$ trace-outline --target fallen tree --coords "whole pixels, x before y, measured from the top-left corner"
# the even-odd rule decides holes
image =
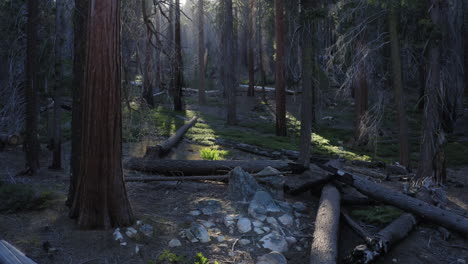
[[[205,181],[203,180],[210,181],[224,181],[229,179],[230,175],[226,174],[227,175],[222,175],[200,176],[175,176],[169,177],[159,176],[147,177],[149,176],[133,177],[125,177],[125,181],[128,182],[144,182],[167,181]],[[252,174],[252,176],[256,178],[284,175],[290,172],[281,172],[283,173],[267,174]]]
[[[158,158],[160,158],[167,154],[182,138],[185,134],[197,121],[198,117],[194,116],[194,117],[176,131],[176,133],[162,143],[155,146],[153,146],[147,147],[145,157]]]
[[[316,218],[314,234],[313,235],[313,242],[311,248],[310,264],[336,264],[338,255],[338,237],[339,231],[340,209],[340,194],[336,187],[332,185],[326,185],[322,190],[322,194],[320,199],[320,203]]]
[[[301,174],[297,176],[293,176],[286,178],[285,186],[285,190],[287,194],[294,195],[298,195],[309,190],[313,189],[318,188],[328,183],[334,179],[334,175],[326,173],[322,173],[312,172],[311,170],[307,170]]]
[[[266,92],[275,92],[276,90],[276,88],[270,87],[254,86],[255,92],[263,92],[263,88],[265,91]],[[237,91],[247,92],[249,86],[247,85],[239,85]],[[290,95],[293,95],[301,93],[301,92],[291,90],[287,89],[286,88],[286,93]]]
[[[369,197],[387,204],[392,205],[401,209],[419,216],[424,219],[449,229],[457,231],[468,237],[468,219],[455,213],[442,209],[420,200],[387,188],[381,185],[357,176],[334,169],[336,168],[321,166],[335,175],[337,180],[352,186],[362,193]]]
[[[269,166],[280,171],[290,171],[293,173],[301,173],[306,169],[301,165],[279,160],[220,160],[216,161],[202,160],[156,160],[149,158],[131,158],[125,165],[126,169],[158,174],[169,175],[187,176],[188,175],[207,175],[227,173],[235,167],[240,167],[245,171],[251,173],[255,173],[260,171]]]
[[[1,239],[0,244],[0,263],[5,264],[36,264],[35,262],[30,259],[23,253],[13,246],[6,241]]]
[[[341,210],[341,213],[343,218],[348,225],[367,243],[372,243],[372,242],[374,239],[374,237],[365,229],[350,216],[345,210]]]
[[[416,218],[411,214],[402,214],[402,215],[383,229],[376,234],[367,244],[360,245],[355,248],[351,254],[345,258],[344,263],[354,263],[365,264],[373,262],[377,257],[382,255],[388,252],[390,248],[402,239],[406,237],[417,224]]]

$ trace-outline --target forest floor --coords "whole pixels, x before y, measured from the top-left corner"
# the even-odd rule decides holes
[[[128,245],[122,246],[113,239],[113,230],[99,231],[89,231],[79,230],[74,221],[68,217],[68,208],[64,205],[68,189],[69,176],[68,171],[69,157],[65,157],[63,171],[49,171],[46,166],[50,163],[50,156],[45,147],[41,153],[41,164],[43,168],[35,177],[14,177],[24,166],[24,153],[17,147],[0,153],[0,178],[30,185],[37,192],[47,196],[47,200],[34,210],[24,210],[0,213],[0,237],[15,245],[38,263],[98,264],[103,263],[170,263],[157,261],[162,257],[185,256],[186,263],[194,263],[196,253],[200,252],[211,261],[222,263],[255,263],[257,257],[268,252],[253,245],[240,245],[239,240],[242,236],[238,234],[231,234],[223,224],[208,216],[194,216],[189,213],[197,209],[197,202],[204,199],[218,199],[229,212],[231,203],[225,197],[227,184],[213,182],[175,182],[127,183],[129,196],[136,218],[154,227],[154,234],[149,237],[143,236],[136,239],[126,239]],[[185,97],[187,111],[175,114],[163,106],[151,111],[140,109],[136,103],[132,104],[133,111],[124,110],[124,161],[131,157],[143,156],[146,147],[162,140],[173,133],[184,121],[181,116],[188,118],[196,114],[202,119],[187,134],[185,139],[165,159],[201,159],[200,151],[207,148],[228,151],[224,154],[226,159],[267,159],[262,157],[218,145],[213,141],[219,137],[272,149],[297,149],[298,135],[298,99],[288,95],[289,138],[274,137],[274,102],[271,94],[266,104],[260,97],[248,98],[244,94],[238,97],[238,127],[228,127],[224,125],[224,109],[221,98],[209,97],[208,106],[198,107],[195,94]],[[314,133],[314,153],[325,156],[367,160],[374,158],[393,163],[397,152],[391,139],[395,134],[390,112],[389,125],[380,136],[384,139],[377,151],[357,149],[352,148],[353,107],[348,102],[328,102]],[[468,259],[468,240],[453,232],[446,242],[437,227],[425,223],[419,225],[410,235],[375,263],[436,263],[465,263]],[[462,129],[456,133],[461,138],[452,138],[449,144],[449,181],[446,189],[450,209],[468,212],[468,148],[465,139],[468,132]],[[192,243],[181,237],[180,232],[189,227],[191,223],[203,220],[213,220],[225,238],[225,242]],[[397,217],[396,210],[376,206],[347,208],[372,231],[378,230]],[[302,232],[311,236],[319,199],[319,192],[294,197],[285,196],[287,202],[302,201],[307,205],[308,214],[300,219],[306,227]],[[355,246],[364,242],[344,223],[340,225],[340,258],[344,256]],[[300,248],[294,247],[284,254],[290,263],[308,263],[310,236],[305,236],[297,243]],[[380,182],[396,190],[403,190],[403,183],[397,181]],[[171,248],[167,245],[171,239],[179,239],[183,246]],[[410,126],[415,127],[418,118],[410,116]],[[134,176],[142,174],[124,170],[125,176]],[[70,145],[68,141],[64,146],[64,153],[69,153]],[[253,235],[250,239],[255,242],[260,236]],[[417,153],[417,144],[413,144],[413,153]],[[134,250],[137,245],[141,250],[137,255]],[[411,134],[417,140],[417,131]],[[414,154],[412,159],[416,161],[418,156]],[[58,249],[51,252],[50,247]],[[465,121],[468,125],[468,114]]]

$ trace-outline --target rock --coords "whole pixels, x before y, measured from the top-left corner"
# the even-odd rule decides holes
[[[140,220],[137,220],[136,223],[137,226],[139,226],[143,224],[144,223]]]
[[[285,237],[286,240],[289,246],[291,246],[297,243],[297,239],[296,238],[292,236],[287,236],[289,237]]]
[[[301,251],[304,249],[302,247],[298,246],[297,245],[295,249],[297,250],[295,251]]]
[[[225,237],[223,236],[219,236],[216,238],[218,242],[221,242],[225,241]]]
[[[236,255],[234,252],[230,251],[228,252],[228,256],[233,257]]]
[[[144,234],[144,235],[148,237],[152,237],[154,233],[154,229],[152,225],[146,224],[144,224],[139,227],[139,231]]]
[[[198,242],[206,243],[210,241],[210,237],[206,228],[202,225],[198,223],[192,223],[191,227],[185,231],[185,234],[188,239],[192,242]]]
[[[241,167],[237,167],[231,171],[229,175],[229,183],[227,192],[227,196],[230,200],[237,201],[248,201],[252,199],[252,198],[260,187],[254,177],[240,168]]]
[[[398,263],[398,260],[394,258],[392,259],[392,263]]]
[[[194,216],[198,216],[201,215],[201,211],[197,210],[192,210],[194,211],[190,211],[189,214],[190,215]]]
[[[265,232],[262,228],[256,227],[254,227],[254,231],[255,233],[261,235],[259,234],[264,234]]]
[[[215,226],[215,225],[213,222],[209,221],[201,220],[200,223],[207,228],[210,228]]]
[[[272,252],[258,258],[256,264],[287,264],[287,260],[286,259],[281,253],[277,252]]]
[[[208,215],[210,216],[218,213],[221,212],[222,208],[222,204],[221,201],[214,199],[205,199],[203,200],[202,200],[197,203],[197,207],[204,215]]]
[[[136,245],[135,248],[135,253],[136,255],[139,254],[141,247],[141,245]]]
[[[262,227],[263,225],[264,224],[260,221],[256,220],[255,219],[252,223],[254,227]]]
[[[273,217],[267,217],[266,219],[267,223],[271,224],[272,225],[278,225],[278,224],[277,220]]]
[[[181,244],[180,240],[176,239],[173,239],[169,241],[168,246],[172,248],[175,247],[177,247],[182,246],[182,242]]]
[[[120,228],[116,228],[114,232],[113,233],[114,240],[119,241],[123,241],[124,238],[123,237],[120,231]]]
[[[131,227],[127,228],[127,229],[125,233],[129,238],[132,238],[136,236],[138,232],[135,228]]]
[[[273,251],[284,252],[288,251],[288,244],[284,237],[279,235],[278,233],[273,232],[269,234],[260,239],[260,243],[263,243],[263,248],[265,248],[269,249]]]
[[[269,227],[262,227],[263,230],[268,233],[269,232],[271,231],[271,228]]]
[[[281,224],[285,226],[292,226],[294,222],[294,220],[292,216],[287,214],[283,214],[285,215],[280,216],[278,219]]]
[[[127,242],[121,242],[120,245],[122,246],[126,246],[127,244]]]
[[[457,264],[466,264],[466,261],[463,259],[457,259]]]
[[[295,202],[293,205],[294,210],[298,212],[307,212],[307,208],[305,204],[301,202]]]
[[[240,239],[239,242],[240,245],[244,246],[249,244],[252,242],[248,239]]]
[[[226,227],[229,227],[235,223],[235,221],[236,217],[232,215],[228,215],[224,217],[223,221]]]
[[[209,232],[216,234],[220,234],[221,232],[222,231],[218,228],[213,228],[208,230],[211,231]]]
[[[243,217],[239,219],[237,223],[237,227],[240,233],[246,233],[251,231],[252,229],[251,221],[247,218],[245,217]]]
[[[285,213],[292,214],[294,210],[293,209],[292,205],[290,203],[282,201],[275,201],[276,203],[279,207],[281,211]]]
[[[248,212],[251,216],[261,221],[265,220],[269,212],[270,213],[278,213],[282,211],[280,209],[273,199],[269,193],[264,191],[259,191],[257,192],[256,192],[252,200],[249,205]]]
[[[274,198],[275,199],[279,200],[283,200],[284,198],[284,187],[285,179],[283,175],[276,175],[278,176],[258,177],[256,178],[258,183],[271,194]],[[274,168],[270,167],[267,167],[260,172],[256,174],[258,175],[262,175],[281,174],[279,173],[281,172]]]

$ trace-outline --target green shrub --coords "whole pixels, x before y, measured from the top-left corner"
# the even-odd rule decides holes
[[[33,190],[30,185],[22,184],[4,183],[0,182],[0,212],[6,212],[10,213],[15,212],[22,210],[29,210],[42,209],[46,207],[48,203],[52,198],[52,192],[45,192],[39,193]]]
[[[215,149],[213,148],[204,148],[200,150],[200,155],[203,160],[224,160],[226,156],[230,155],[229,154],[229,151]]]

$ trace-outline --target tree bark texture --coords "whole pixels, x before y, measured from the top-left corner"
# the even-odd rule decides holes
[[[121,95],[120,20],[120,0],[102,0],[100,1],[90,1],[88,5],[86,59],[81,126],[81,150],[83,154],[80,160],[80,172],[77,181],[71,214],[81,228],[92,229],[131,225],[134,221],[123,178],[122,166],[121,125]]]
[[[206,104],[205,85],[205,47],[204,24],[204,0],[198,0],[198,89],[199,93],[198,96],[199,104],[202,105]]]
[[[332,185],[327,185],[323,188],[315,223],[315,228],[313,236],[313,242],[311,248],[310,264],[336,264],[338,256],[339,220],[340,222],[340,192]]]
[[[255,85],[255,73],[254,54],[255,32],[255,26],[254,28],[255,22],[255,0],[249,0],[248,17],[249,32],[248,43],[249,48],[248,53],[248,68],[249,82],[249,86],[247,94],[247,96],[253,96],[255,95],[255,91],[254,87]]]
[[[275,20],[276,42],[276,85],[276,136],[287,136],[286,106],[285,79],[285,64],[284,53],[285,41],[284,37],[285,33],[284,28],[284,13],[283,0],[275,0]]]
[[[234,40],[233,31],[233,19],[232,4],[232,0],[224,0],[224,15],[223,38],[223,46],[222,48],[224,57],[223,70],[223,77],[224,89],[226,96],[227,118],[227,125],[234,125],[237,123],[236,104],[236,79],[234,71],[235,50],[233,44]]]
[[[142,96],[146,103],[150,108],[154,108],[153,85],[153,76],[152,78],[153,70],[153,49],[152,42],[153,34],[151,29],[152,23],[148,14],[148,10],[152,10],[150,9],[148,0],[141,0],[141,5],[143,17],[144,22],[146,26],[146,43],[144,59],[143,72],[143,92]]]
[[[356,113],[355,122],[355,139],[358,145],[365,145],[368,141],[368,137],[366,129],[366,123],[368,107],[368,90],[367,71],[365,59],[356,66],[358,67],[357,72],[354,97],[355,97],[355,115]],[[357,52],[363,53],[364,45],[366,37],[364,32],[358,41],[357,46],[358,50]]]

